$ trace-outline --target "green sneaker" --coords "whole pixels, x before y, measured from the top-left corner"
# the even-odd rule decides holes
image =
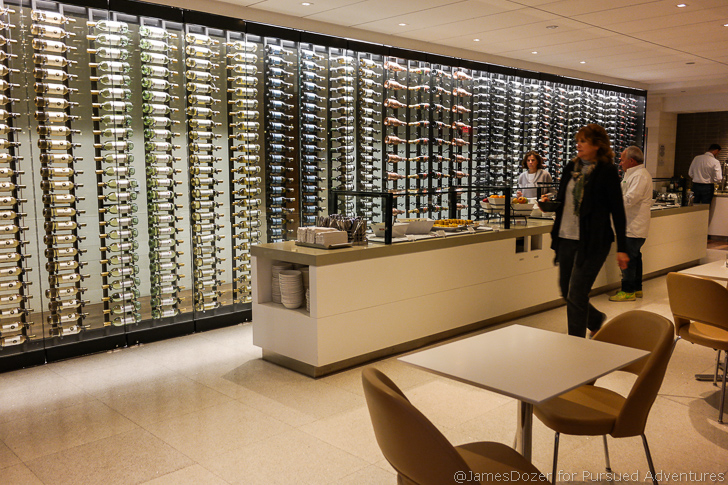
[[[610,301],[622,302],[627,301],[634,301],[636,300],[635,293],[627,293],[623,291],[619,291],[617,294],[609,298]]]
[[[638,298],[643,298],[643,291],[639,290],[641,291],[636,291],[635,293],[635,297]]]

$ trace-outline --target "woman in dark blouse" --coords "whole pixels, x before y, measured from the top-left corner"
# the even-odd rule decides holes
[[[568,334],[585,337],[587,328],[592,336],[599,329],[606,318],[605,314],[597,310],[589,301],[589,294],[596,278],[606,259],[615,238],[612,222],[616,231],[617,251],[617,263],[621,269],[626,269],[629,259],[625,251],[625,216],[619,176],[609,138],[604,128],[596,124],[590,124],[581,128],[576,135],[577,147],[577,156],[564,168],[556,200],[560,201],[551,235],[552,247],[556,253],[556,261],[559,266],[559,281],[561,292],[567,304]]]

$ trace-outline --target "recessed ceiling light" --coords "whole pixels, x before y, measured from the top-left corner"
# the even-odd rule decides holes
[[[397,25],[401,26],[405,26],[408,24],[404,23],[400,23]]]
[[[535,54],[539,54],[537,53],[539,52],[535,51],[530,52],[535,55]]]
[[[679,8],[683,8],[687,6],[687,4],[682,3],[680,4],[675,5]]]
[[[691,62],[686,62],[687,65],[693,65],[697,63],[693,61]]]
[[[728,23],[727,23],[722,26],[727,27],[728,27]]]
[[[478,38],[473,39],[474,42],[480,42],[480,39]]]
[[[314,4],[310,2],[309,2],[302,2],[301,5],[304,6],[310,6]]]
[[[580,61],[580,64],[586,64],[586,61]]]
[[[558,25],[550,25],[545,27],[548,29],[557,29],[558,27]]]

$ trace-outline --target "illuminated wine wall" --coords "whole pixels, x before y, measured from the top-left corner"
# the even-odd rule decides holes
[[[643,142],[644,92],[350,41],[159,6],[118,0],[103,8],[39,1],[0,3],[0,357],[64,347],[68,344],[107,340],[110,347],[130,342],[126,334],[176,327],[187,331],[242,320],[251,305],[251,245],[294,239],[296,227],[314,225],[318,216],[326,216],[332,189],[395,193],[394,216],[448,217],[450,210],[463,218],[484,218],[477,201],[496,187],[515,183],[525,151],[540,151],[554,176],[573,154],[573,134],[588,121],[606,126],[617,149]],[[379,199],[347,195],[336,200],[336,212],[380,222],[384,215]],[[474,191],[452,190],[453,186],[475,187]]]

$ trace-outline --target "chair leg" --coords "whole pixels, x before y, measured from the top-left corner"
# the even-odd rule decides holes
[[[560,432],[555,432],[554,451],[553,461],[552,478],[552,483],[555,484],[557,477],[557,470],[558,454],[559,442]]]
[[[608,449],[607,436],[603,434],[604,448],[605,454],[606,468],[606,472],[610,474],[612,473],[610,462],[609,453]]]
[[[716,387],[717,387],[718,375],[719,374],[720,362],[721,350],[717,350],[716,364],[713,382]]]
[[[723,371],[721,399],[719,409],[719,417],[718,422],[723,425],[723,416],[725,399],[726,391],[726,376],[728,373],[728,352],[725,352],[724,367]]]
[[[643,432],[641,435],[645,451],[648,464],[652,478],[652,480],[654,485],[660,485],[656,478],[656,473],[652,459],[647,440],[646,436]]]

